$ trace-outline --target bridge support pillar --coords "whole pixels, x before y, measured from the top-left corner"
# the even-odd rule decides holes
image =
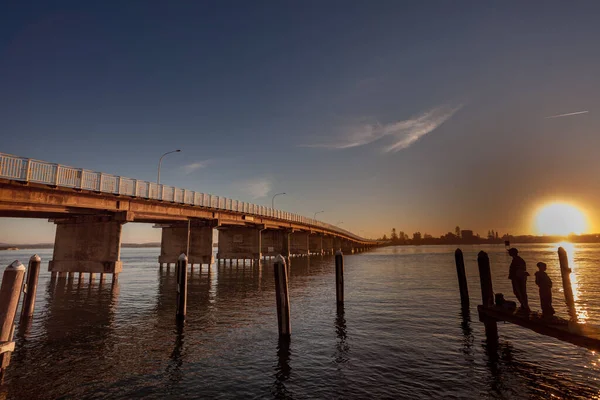
[[[262,231],[261,244],[262,255],[267,256],[272,256],[274,257],[280,254],[286,258],[286,263],[289,259],[290,251],[290,241],[291,231],[288,229],[267,229]]]
[[[218,252],[217,259],[243,259],[260,260],[261,256],[261,233],[262,227],[238,226],[219,226]]]
[[[324,254],[329,255],[335,254],[334,253],[334,240],[333,236],[329,236],[325,235],[327,236],[323,236],[323,250]]]
[[[301,231],[295,231],[297,232],[292,232],[291,237],[290,244],[291,244],[290,248],[290,252],[292,255],[307,256],[309,255],[309,236],[310,236],[309,232]]]
[[[75,217],[62,220],[55,220],[56,230],[53,258],[49,263],[49,271],[65,275],[70,272],[111,273],[116,275],[122,271],[122,263],[120,259],[121,237],[122,226],[124,222],[111,217]]]
[[[204,222],[199,221],[195,222],[191,222],[189,228],[189,255],[188,252],[188,223],[175,224],[162,227],[161,252],[158,261],[160,264],[169,263],[177,264],[180,254],[186,254],[188,257],[188,264],[193,266],[195,264],[212,264],[213,260],[213,251],[212,247],[213,235],[213,224]]]
[[[318,234],[311,234],[309,237],[309,254],[323,255],[324,252],[323,247],[323,236],[324,235],[316,233]]]
[[[345,254],[352,254],[354,251],[352,242],[348,240],[342,240],[341,243],[341,249],[344,255]]]
[[[342,239],[338,237],[333,237],[333,243],[334,253],[338,251],[338,250],[342,250]]]

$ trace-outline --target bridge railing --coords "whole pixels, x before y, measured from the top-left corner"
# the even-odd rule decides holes
[[[6,154],[0,152],[0,178],[94,191],[98,192],[185,204],[273,218],[281,220],[303,224],[308,226],[324,228],[360,241],[369,241],[346,230],[333,225],[285,211],[273,209],[269,207],[244,202],[223,197],[130,178],[97,172]]]

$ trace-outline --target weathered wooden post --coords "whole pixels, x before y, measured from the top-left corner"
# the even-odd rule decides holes
[[[177,319],[184,320],[186,316],[187,300],[187,262],[188,260],[186,255],[182,253],[178,258],[177,267],[177,298],[176,302],[177,306],[176,315]]]
[[[489,259],[488,255],[484,251],[480,251],[477,258],[482,296],[482,307],[486,308],[494,306],[494,296],[492,284],[491,271]],[[484,324],[487,337],[497,337],[497,321],[494,319],[480,313],[480,319]]]
[[[572,320],[576,320],[577,315],[575,307],[574,298],[570,276],[570,274],[572,271],[569,267],[568,257],[566,252],[563,247],[559,247],[558,252],[561,275],[563,286],[565,298],[569,314]]]
[[[30,258],[27,270],[27,277],[25,289],[25,296],[23,301],[21,317],[23,319],[29,318],[33,315],[34,311],[37,289],[38,280],[40,267],[41,263],[41,258],[36,254]]]
[[[2,376],[5,368],[9,365],[12,351],[14,351],[14,343],[12,340],[14,329],[14,321],[22,289],[25,272],[25,267],[17,260],[5,268],[0,289],[0,376]]]
[[[469,296],[466,276],[464,262],[463,254],[461,249],[456,249],[455,254],[455,259],[461,299],[461,303],[463,307],[469,307]]]
[[[341,250],[337,250],[335,257],[335,262],[336,284],[336,300],[338,305],[343,305],[344,301],[344,267],[343,254]]]
[[[288,287],[288,278],[286,261],[280,253],[275,259],[274,264],[274,274],[276,294],[276,298],[278,323],[279,336],[291,336],[290,309],[290,305]]]
[[[493,306],[494,302],[494,295],[492,286],[492,282],[490,264],[488,255],[483,251],[479,251],[477,260],[480,278],[481,289],[482,297],[482,303],[484,307],[489,307]]]

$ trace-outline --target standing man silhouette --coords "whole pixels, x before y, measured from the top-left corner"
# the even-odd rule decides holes
[[[512,281],[513,292],[517,298],[521,305],[520,312],[529,312],[528,300],[526,289],[526,282],[529,275],[526,270],[526,262],[518,255],[518,251],[515,247],[508,250],[509,255],[513,258],[509,268],[509,274],[508,278]]]

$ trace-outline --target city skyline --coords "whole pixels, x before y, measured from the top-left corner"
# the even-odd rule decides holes
[[[510,3],[494,4],[470,3],[468,8],[452,4],[334,3],[310,5],[278,4],[225,6],[201,4],[166,5],[130,3],[116,7],[107,4],[35,5],[8,4],[1,6],[7,22],[0,27],[0,127],[4,138],[2,152],[154,182],[159,157],[168,150],[183,150],[164,159],[160,178],[166,184],[270,206],[273,193],[288,193],[277,198],[277,208],[311,217],[318,210],[320,219],[368,237],[379,237],[394,220],[408,232],[422,231],[439,237],[458,221],[482,233],[492,226],[501,233],[536,234],[535,214],[540,206],[555,202],[570,203],[583,212],[586,222],[585,232],[600,231],[600,216],[594,207],[600,195],[600,186],[593,183],[598,165],[594,150],[600,144],[596,71],[600,66],[600,55],[594,50],[598,27],[594,17],[600,6],[592,3],[572,7],[549,1],[542,10],[535,4]],[[0,242],[48,242],[54,239],[54,226],[45,220],[0,219]],[[160,231],[141,224],[125,224],[123,242],[159,241]]]

